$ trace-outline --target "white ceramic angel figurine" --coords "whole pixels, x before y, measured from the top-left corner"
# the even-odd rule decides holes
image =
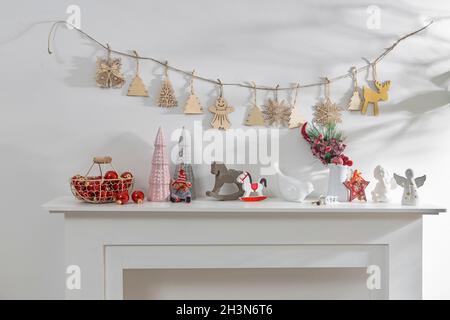
[[[423,185],[426,179],[426,175],[416,178],[414,178],[414,173],[412,169],[407,169],[405,173],[406,178],[398,175],[394,173],[394,177],[398,185],[403,186],[404,190],[402,198],[402,204],[405,205],[413,205],[413,206],[418,204],[419,200],[417,189]]]
[[[379,165],[374,169],[374,176],[377,181],[377,183],[374,189],[371,193],[373,202],[390,202],[390,198],[389,196],[390,190],[396,188],[397,185],[395,180],[392,176],[386,169]]]

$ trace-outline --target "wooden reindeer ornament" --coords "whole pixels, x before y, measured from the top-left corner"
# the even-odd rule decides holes
[[[374,108],[374,115],[377,116],[379,115],[379,111],[378,102],[381,101],[388,101],[388,91],[391,85],[391,81],[386,81],[382,83],[377,80],[376,72],[376,68],[375,64],[372,63],[373,71],[374,84],[378,91],[375,91],[366,86],[363,86],[363,99],[364,101],[361,110],[361,114],[367,114],[368,104],[373,104]]]

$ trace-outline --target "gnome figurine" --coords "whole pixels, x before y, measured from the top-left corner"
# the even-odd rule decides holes
[[[183,202],[190,203],[191,201],[191,197],[192,197],[190,189],[192,185],[189,181],[186,180],[186,174],[184,170],[183,169],[179,169],[177,179],[172,182],[171,186],[171,190],[170,201],[173,202]]]
[[[404,188],[402,199],[402,205],[410,205],[414,206],[418,204],[419,200],[418,193],[417,189],[423,185],[426,179],[426,175],[416,178],[414,178],[414,173],[412,169],[407,169],[405,172],[405,177],[400,176],[394,173],[394,178],[398,185]]]

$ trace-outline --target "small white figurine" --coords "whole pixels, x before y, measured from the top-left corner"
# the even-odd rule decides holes
[[[281,195],[285,200],[295,202],[300,202],[304,201],[307,196],[311,194],[314,190],[313,184],[309,181],[302,181],[288,176],[283,173],[280,169],[278,163],[274,163],[273,166],[276,172],[278,183],[278,188]]]
[[[377,181],[377,183],[374,189],[371,193],[373,202],[390,202],[389,194],[391,189],[395,189],[397,185],[395,180],[392,176],[386,169],[379,165],[374,169],[374,176]]]
[[[406,178],[398,175],[394,173],[394,177],[398,185],[403,186],[404,190],[402,198],[402,205],[411,205],[413,206],[418,204],[419,200],[418,193],[417,189],[423,185],[426,179],[426,175],[416,178],[414,178],[414,173],[412,169],[406,169],[405,174]]]

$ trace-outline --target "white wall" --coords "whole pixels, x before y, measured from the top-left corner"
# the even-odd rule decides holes
[[[335,1],[236,1],[178,1],[170,0],[138,1],[16,1],[4,2],[0,14],[0,43],[2,78],[0,82],[0,157],[3,182],[0,186],[0,298],[62,298],[64,288],[63,221],[61,216],[49,216],[39,205],[59,195],[69,194],[68,177],[87,168],[93,155],[110,154],[118,168],[133,170],[137,175],[139,187],[145,187],[154,137],[158,125],[163,124],[166,134],[183,125],[191,128],[193,119],[181,114],[180,109],[169,111],[155,107],[155,98],[163,69],[151,63],[144,63],[141,75],[152,93],[149,99],[126,97],[126,90],[99,90],[93,80],[95,58],[105,52],[76,33],[61,27],[56,35],[54,56],[47,55],[47,35],[50,25],[44,21],[65,18],[67,5],[77,4],[81,7],[82,29],[119,50],[137,49],[141,55],[151,55],[190,70],[195,68],[199,74],[228,81],[253,81],[269,85],[316,81],[319,76],[343,74],[351,66],[363,63],[361,57],[372,58],[399,36],[419,27],[423,16],[448,16],[450,12],[448,1]],[[359,169],[369,177],[375,165],[382,164],[400,173],[408,166],[428,175],[427,183],[421,190],[424,201],[448,204],[450,116],[449,69],[450,30],[448,21],[444,21],[402,44],[378,66],[379,79],[392,80],[390,101],[381,105],[381,116],[377,118],[345,113],[343,126],[348,136],[348,152]],[[424,298],[450,298],[449,214],[427,218],[424,225]],[[313,174],[318,177],[316,187],[321,191],[325,185],[324,169],[311,155],[296,130],[281,130],[281,167],[291,175]],[[225,88],[226,99],[238,109],[230,117],[236,127],[243,122],[251,92],[240,88]],[[311,118],[312,108],[320,93],[318,87],[300,91],[299,105],[306,117]],[[351,82],[347,78],[331,87],[332,98],[343,105],[349,97]],[[366,26],[367,6],[376,4],[381,8],[381,30],[369,30]],[[197,92],[205,105],[210,105],[217,93],[210,84],[196,82]],[[187,95],[187,79],[177,74],[170,74],[181,102]],[[198,170],[199,182],[203,191],[213,183],[205,165]],[[134,61],[124,60],[124,70],[128,79],[134,75]],[[211,115],[207,113],[201,117],[206,127]],[[260,93],[261,103],[266,96]]]

